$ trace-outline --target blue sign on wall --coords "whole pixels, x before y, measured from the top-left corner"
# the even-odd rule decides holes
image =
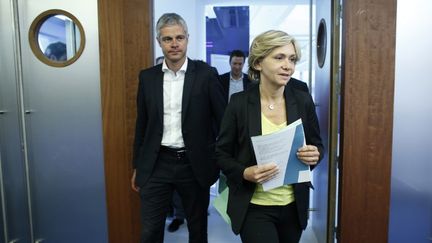
[[[249,6],[238,6],[236,7],[214,7],[213,9],[216,15],[216,18],[206,18],[206,60],[211,66],[211,54],[216,54],[229,55],[232,50],[242,50],[248,57],[249,41]]]

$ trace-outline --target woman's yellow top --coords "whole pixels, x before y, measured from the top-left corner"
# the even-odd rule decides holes
[[[293,186],[291,185],[286,185],[272,189],[268,191],[263,191],[263,188],[261,184],[257,184],[253,195],[251,201],[251,203],[258,205],[273,206],[277,205],[280,206],[289,204],[295,200]],[[261,113],[262,129],[262,135],[270,134],[286,127],[287,123],[285,122],[279,125],[274,124]]]

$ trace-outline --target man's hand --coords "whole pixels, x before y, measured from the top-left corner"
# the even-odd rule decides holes
[[[136,192],[139,192],[140,188],[138,186],[137,187],[135,183],[136,175],[136,169],[134,169],[133,172],[131,180],[131,185],[132,189]]]

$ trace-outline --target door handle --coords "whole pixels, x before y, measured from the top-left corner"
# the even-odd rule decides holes
[[[34,243],[40,243],[44,241],[44,239],[36,239]]]
[[[14,243],[19,242],[19,239],[14,239],[8,242],[9,243]]]
[[[30,114],[34,112],[34,110],[32,109],[27,109],[27,111],[26,109],[24,113],[26,114]]]
[[[7,113],[7,111],[5,110],[0,110],[0,115],[3,114]]]

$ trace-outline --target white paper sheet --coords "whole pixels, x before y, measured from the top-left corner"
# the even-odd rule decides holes
[[[304,133],[301,118],[286,127],[274,133],[260,136],[255,136],[251,138],[258,166],[272,162],[277,164],[279,168],[279,173],[272,179],[263,183],[263,189],[266,191],[284,185],[302,182],[310,181],[311,177],[309,166],[299,160],[296,155],[297,149],[305,145]]]

